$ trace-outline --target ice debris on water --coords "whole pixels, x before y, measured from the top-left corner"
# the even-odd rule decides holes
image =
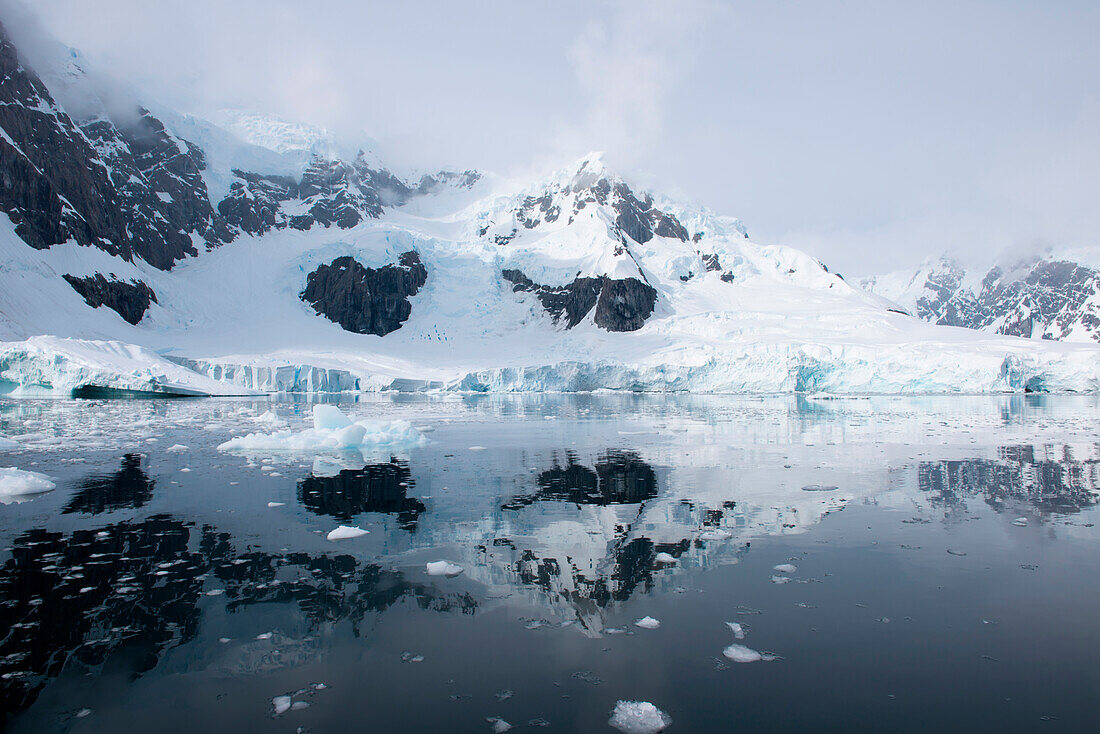
[[[640,619],[634,621],[634,625],[641,628],[650,630],[659,628],[660,624],[660,621],[649,616],[646,616]]]
[[[735,622],[726,622],[726,624],[734,635],[736,639],[744,639],[746,632],[742,624]]]
[[[429,576],[444,576],[449,578],[457,576],[465,571],[460,565],[444,560],[433,561],[426,564],[426,570]]]
[[[728,659],[734,662],[741,663],[748,663],[762,661],[771,661],[775,659],[774,655],[760,652],[739,644],[732,644],[723,650],[723,655]]]
[[[503,689],[494,694],[497,700],[502,702],[509,699],[513,697],[514,693],[511,689]]]
[[[0,450],[6,451],[11,450],[16,450],[21,448],[21,444],[7,437],[0,435]]]
[[[803,491],[812,492],[828,492],[835,491],[839,488],[837,486],[816,484],[812,484],[801,487]]]
[[[790,582],[791,578],[788,576],[780,576],[772,575],[771,578],[772,583],[779,584],[785,584]]]
[[[388,421],[352,420],[334,406],[321,404],[313,407],[313,428],[297,432],[282,430],[270,434],[254,433],[234,438],[219,445],[218,449],[224,451],[303,451],[336,450],[373,447],[379,446],[418,445],[426,442],[425,436],[407,421],[401,420]]]
[[[797,567],[795,565],[787,563],[788,564],[780,564],[773,567],[773,570],[782,573],[794,573],[797,571]]]
[[[673,721],[670,717],[650,702],[618,700],[607,724],[626,734],[656,734],[668,728]]]
[[[415,663],[423,662],[425,658],[422,654],[417,654],[405,649],[401,654],[401,658],[402,662]]]
[[[1023,527],[1028,526],[1029,522],[1028,518],[1024,517],[1020,517],[1013,520],[1012,524],[1016,526]]]
[[[287,422],[279,417],[277,413],[271,409],[262,414],[250,419],[254,422],[270,429],[280,428],[286,426]]]
[[[341,525],[327,534],[326,538],[331,541],[350,539],[360,537],[369,533],[369,531],[357,527]]]
[[[167,452],[172,453],[180,453],[189,451],[189,447],[185,445],[179,444],[175,444],[166,449]]]
[[[655,555],[655,562],[665,564],[671,564],[675,563],[677,559],[669,553],[665,552],[661,552]]]
[[[292,698],[288,695],[281,695],[273,698],[272,703],[274,710],[274,714],[277,716],[282,714],[290,710],[292,703]]]
[[[512,725],[503,719],[496,717],[487,717],[487,721],[491,724],[491,731],[495,734],[502,734],[512,729]]]
[[[57,486],[48,476],[37,472],[25,471],[14,467],[0,468],[0,503],[18,502],[27,497],[51,491]]]
[[[275,508],[285,506],[285,503],[281,502],[272,501],[267,503],[267,508]]]
[[[724,529],[714,529],[703,532],[699,536],[700,539],[705,541],[716,540],[726,540],[732,537],[734,535],[731,531]]]

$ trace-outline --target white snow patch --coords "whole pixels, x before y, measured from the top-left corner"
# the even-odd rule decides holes
[[[652,703],[643,701],[632,701],[618,700],[607,724],[627,734],[656,734],[668,728],[672,722],[671,718]]]

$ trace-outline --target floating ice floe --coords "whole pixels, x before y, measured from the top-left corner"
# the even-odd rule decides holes
[[[0,503],[5,504],[13,502],[20,502],[36,495],[51,491],[57,486],[48,476],[37,472],[25,471],[14,467],[0,468]]]
[[[369,533],[369,531],[356,527],[341,525],[327,534],[327,539],[331,541],[350,539],[360,537]]]
[[[723,655],[728,659],[734,662],[741,663],[748,663],[762,661],[771,661],[775,659],[774,655],[763,653],[739,644],[733,644],[723,649]]]
[[[313,428],[297,432],[283,430],[272,433],[252,433],[231,439],[219,445],[218,449],[224,451],[315,451],[359,449],[386,446],[420,445],[426,442],[425,436],[407,421],[401,420],[388,421],[352,420],[333,405],[316,405],[313,409]]]
[[[174,453],[180,453],[184,452],[189,451],[189,447],[185,445],[180,444],[176,444],[166,449],[167,452]]]
[[[782,576],[772,575],[771,578],[772,583],[777,584],[785,584],[790,582],[791,578],[788,576]]]
[[[705,541],[716,540],[725,540],[729,539],[734,535],[731,531],[724,529],[714,529],[703,532],[699,536],[700,539]]]
[[[734,635],[736,639],[744,639],[745,635],[745,631],[743,627],[740,623],[734,622],[726,622],[726,624]]]
[[[659,620],[648,616],[642,618],[635,621],[633,625],[645,629],[655,629],[659,628],[660,624]]]
[[[287,422],[281,418],[274,410],[268,410],[258,416],[251,418],[252,421],[270,429],[282,428],[287,426]]]
[[[672,722],[672,718],[651,703],[643,701],[632,701],[618,700],[607,724],[626,734],[656,734],[668,728]]]
[[[773,567],[773,570],[782,573],[790,574],[797,572],[797,567],[792,564],[787,563],[785,564],[780,564]]]
[[[676,558],[670,554],[666,552],[661,552],[655,555],[655,562],[659,563],[668,564],[672,564],[676,562]]]
[[[433,561],[426,564],[426,570],[429,576],[437,576],[454,577],[464,572],[464,569],[460,565],[444,560]]]
[[[511,724],[500,718],[496,717],[487,717],[487,721],[491,724],[491,731],[495,734],[502,734],[514,728]]]
[[[1028,518],[1024,517],[1020,517],[1013,520],[1012,524],[1016,526],[1023,527],[1028,526],[1029,522]]]
[[[290,695],[281,695],[273,698],[272,703],[274,710],[274,714],[277,716],[282,714],[291,709],[292,699]]]
[[[285,503],[281,502],[276,502],[272,501],[267,503],[267,507],[270,508],[275,508],[285,506]]]
[[[16,450],[22,448],[21,444],[9,438],[0,435],[0,450],[6,451],[9,450]]]

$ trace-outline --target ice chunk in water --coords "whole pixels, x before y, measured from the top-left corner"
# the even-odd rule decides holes
[[[724,656],[732,661],[739,663],[748,663],[760,661],[770,661],[776,658],[772,655],[763,653],[739,644],[732,644],[723,650]]]
[[[745,633],[743,626],[739,623],[735,622],[725,622],[731,631],[734,635],[736,639],[744,639]]]
[[[795,565],[787,563],[788,564],[780,564],[773,567],[773,571],[774,570],[781,573],[794,573],[797,571],[797,567]]]
[[[286,425],[286,421],[280,418],[277,413],[272,410],[269,410],[251,420],[256,423],[272,429],[282,427]]]
[[[502,719],[495,717],[488,717],[487,720],[491,725],[491,730],[496,734],[502,734],[513,728],[511,724]]]
[[[711,529],[700,534],[699,538],[706,541],[713,540],[725,540],[731,538],[733,534],[731,531],[724,529]]]
[[[634,622],[635,626],[645,629],[655,629],[659,628],[660,624],[659,620],[656,619],[649,616],[642,617]]]
[[[21,445],[17,442],[9,438],[0,435],[0,450],[15,450],[21,448]]]
[[[176,444],[166,449],[167,452],[176,453],[180,453],[184,452],[189,451],[189,447],[185,445],[180,444]]]
[[[772,575],[771,578],[772,583],[779,584],[785,584],[791,581],[790,576],[780,576]]]
[[[287,695],[280,695],[282,696],[277,696],[272,699],[272,703],[274,710],[274,714],[277,716],[282,714],[289,710],[290,710],[292,703],[291,696]]]
[[[665,552],[661,552],[655,555],[655,562],[667,564],[671,564],[676,562],[676,558],[670,554]]]
[[[313,407],[313,421],[315,430],[335,430],[347,427],[352,424],[351,420],[338,408],[332,405],[318,404]]]
[[[671,718],[650,702],[619,700],[616,704],[608,723],[613,727],[626,734],[656,734],[668,728],[672,722]]]
[[[1012,521],[1012,524],[1016,526],[1023,527],[1028,526],[1029,522],[1028,518],[1024,517],[1019,517]]]
[[[272,501],[267,503],[267,507],[271,508],[275,508],[285,506],[285,503],[281,502],[278,502]]]
[[[14,467],[0,468],[0,503],[18,502],[32,495],[36,495],[53,490],[56,485],[48,476],[37,472],[25,471]]]
[[[426,569],[429,576],[440,576],[453,577],[463,573],[464,569],[460,565],[444,560],[440,560],[432,562],[427,562]]]
[[[327,539],[331,541],[356,538],[369,533],[369,531],[356,527],[341,525],[327,534]]]

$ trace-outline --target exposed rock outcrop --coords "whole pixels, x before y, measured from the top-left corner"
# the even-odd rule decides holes
[[[308,275],[305,289],[300,294],[301,299],[313,306],[314,310],[348,331],[383,336],[397,330],[410,317],[412,306],[408,298],[417,293],[426,282],[428,271],[414,250],[401,254],[399,263],[376,268],[367,268],[350,256],[339,257],[330,264],[320,266]]]
[[[85,246],[93,246],[131,261],[136,256],[159,268],[168,270],[177,259],[196,253],[191,234],[204,239],[209,248],[229,240],[232,234],[212,209],[200,172],[206,164],[199,149],[169,134],[148,111],[137,107],[131,116],[116,121],[103,110],[86,120],[75,120],[60,107],[36,73],[24,64],[4,29],[0,26],[0,167],[0,210],[9,215],[20,238],[39,250],[71,240]]]
[[[104,305],[113,310],[129,323],[136,325],[143,317],[151,303],[157,302],[155,292],[141,280],[128,282],[114,279],[109,280],[101,274],[81,278],[66,274],[64,278],[85,300],[93,309]]]
[[[578,277],[565,286],[546,286],[534,282],[519,270],[507,269],[502,271],[502,277],[513,285],[513,292],[529,292],[535,294],[546,311],[558,322],[564,321],[566,328],[572,328],[581,322],[588,313],[594,311],[594,322],[605,330],[618,332],[639,330],[653,311],[657,296],[657,290],[635,278],[613,279],[606,276],[592,277]]]

